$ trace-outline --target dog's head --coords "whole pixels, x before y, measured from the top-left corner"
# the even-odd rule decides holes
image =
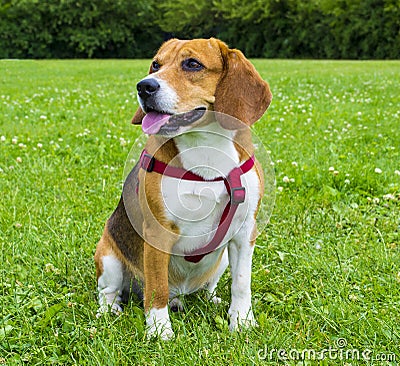
[[[137,84],[138,98],[141,106],[133,117],[132,124],[142,124],[143,131],[148,134],[174,135],[186,130],[204,115],[205,111],[216,111],[218,116],[228,115],[234,117],[247,125],[251,125],[261,117],[270,104],[272,97],[268,84],[263,80],[253,66],[238,49],[229,49],[227,45],[219,40],[213,38],[208,39],[183,40],[173,39],[163,44],[153,59],[148,76],[143,79]],[[225,129],[234,129],[231,118],[218,117],[218,121]]]

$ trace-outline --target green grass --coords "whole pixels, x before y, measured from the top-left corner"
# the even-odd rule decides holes
[[[400,153],[400,62],[351,62],[254,60],[256,67],[269,82],[275,97],[270,109],[254,129],[272,155],[276,177],[276,203],[270,222],[258,238],[253,267],[253,304],[259,328],[232,334],[227,331],[230,277],[225,274],[217,290],[224,303],[217,307],[208,304],[201,293],[185,298],[185,313],[171,315],[176,337],[172,342],[148,341],[145,336],[143,315],[138,303],[131,302],[121,317],[107,316],[96,320],[97,301],[93,254],[105,221],[117,204],[121,190],[125,160],[135,140],[140,134],[140,128],[130,125],[130,119],[137,107],[134,96],[135,84],[147,71],[148,61],[1,61],[0,102],[0,237],[1,283],[0,364],[13,365],[126,365],[235,365],[276,364],[279,360],[273,349],[284,349],[293,356],[305,349],[320,351],[335,347],[342,337],[348,344],[341,350],[370,350],[371,361],[346,360],[343,352],[309,364],[388,364],[372,359],[384,356],[400,359]],[[280,360],[282,364],[298,364],[293,360]]]

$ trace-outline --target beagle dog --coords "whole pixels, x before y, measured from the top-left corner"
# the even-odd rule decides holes
[[[143,301],[148,335],[169,339],[173,336],[168,307],[175,311],[183,307],[177,296],[204,289],[209,299],[215,303],[221,302],[214,294],[219,279],[229,264],[232,279],[229,330],[255,325],[251,304],[251,273],[252,257],[257,230],[255,220],[263,192],[263,173],[255,156],[249,127],[261,117],[270,104],[272,96],[268,85],[239,50],[231,49],[221,41],[213,38],[188,40],[172,39],[163,44],[152,61],[149,74],[136,85],[140,107],[134,116],[132,123],[141,125],[143,132],[149,136],[139,162],[128,175],[118,206],[107,222],[95,253],[100,308],[99,314],[109,311],[119,314],[122,310],[122,304],[133,290]]]

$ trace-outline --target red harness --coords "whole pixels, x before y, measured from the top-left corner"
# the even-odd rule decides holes
[[[209,181],[207,182],[223,181],[230,198],[223,212],[214,236],[207,245],[193,251],[184,257],[187,261],[195,263],[199,262],[204,256],[214,251],[222,241],[225,236],[232,221],[239,204],[244,202],[245,198],[245,188],[241,183],[241,176],[253,168],[255,159],[254,155],[238,167],[231,170],[227,177],[219,177],[211,180],[207,180],[196,174],[182,168],[170,166],[158,160],[144,150],[143,151],[140,158],[140,167],[148,172],[154,172],[171,177],[185,180],[196,181]]]

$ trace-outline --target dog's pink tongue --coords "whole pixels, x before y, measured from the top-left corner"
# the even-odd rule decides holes
[[[170,116],[171,115],[154,112],[148,112],[144,117],[142,121],[142,129],[144,133],[149,134],[157,134],[162,126],[167,123]]]

